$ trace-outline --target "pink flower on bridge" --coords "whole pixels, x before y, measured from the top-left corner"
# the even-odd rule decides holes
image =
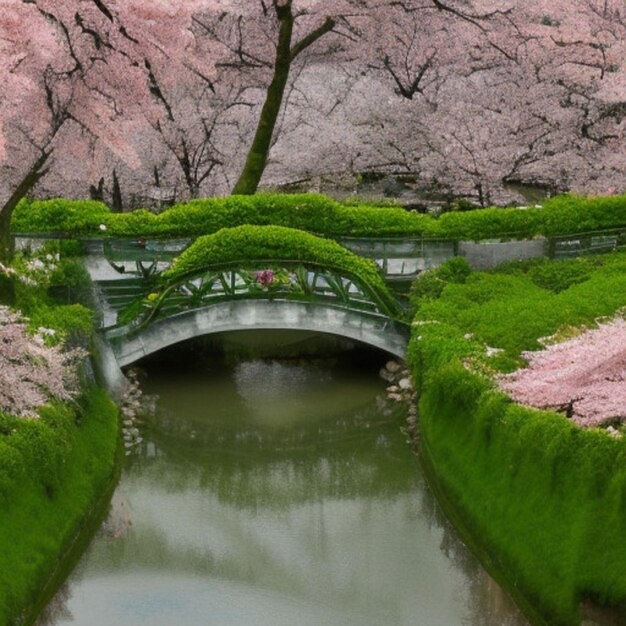
[[[267,269],[257,273],[256,279],[258,283],[260,283],[263,288],[266,289],[273,283],[275,277],[273,271]]]

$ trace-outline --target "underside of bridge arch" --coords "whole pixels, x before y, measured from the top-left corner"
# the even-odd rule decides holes
[[[123,328],[110,330],[106,336],[120,367],[126,367],[148,356],[166,348],[195,338],[238,331],[281,330],[293,330],[330,335],[381,350],[399,359],[405,359],[409,333],[408,327],[386,317],[321,304],[290,301],[241,300],[217,303],[207,307],[188,311],[153,322],[144,329],[132,334]]]
[[[285,329],[252,329],[246,330],[230,331],[201,336],[163,349],[147,358],[167,362],[188,359],[190,354],[221,356],[231,360],[309,358],[355,354],[359,360],[369,355],[376,364],[384,358],[389,358],[389,354],[377,348],[338,335],[316,331]]]

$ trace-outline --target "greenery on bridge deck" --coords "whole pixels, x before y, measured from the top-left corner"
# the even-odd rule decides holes
[[[366,285],[379,300],[384,312],[397,318],[402,314],[396,300],[385,283],[380,271],[373,261],[358,256],[332,240],[321,238],[299,230],[278,226],[247,226],[224,229],[196,240],[191,246],[175,259],[171,267],[162,273],[161,278],[164,284],[171,284],[193,275],[208,267],[235,264],[239,263],[242,267],[246,267],[246,263],[279,263],[283,261],[295,261],[327,268],[357,279]]]
[[[570,195],[558,196],[545,201],[542,208],[493,208],[446,213],[438,217],[411,212],[399,207],[380,207],[344,204],[318,194],[283,195],[258,195],[200,199],[174,206],[157,215],[145,210],[138,210],[128,213],[111,213],[105,204],[87,200],[74,201],[59,199],[43,201],[24,200],[15,212],[11,229],[17,233],[51,233],[71,236],[164,237],[196,236],[213,233],[223,228],[247,224],[284,226],[335,237],[370,237],[407,236],[458,240],[496,238],[530,238],[541,235],[552,236],[626,227],[626,195],[590,198]]]
[[[520,407],[495,389],[489,374],[510,369],[519,362],[521,350],[538,348],[537,338],[551,334],[565,324],[592,324],[597,316],[612,314],[626,303],[626,252],[599,257],[556,262],[541,260],[510,264],[495,272],[468,273],[454,260],[451,267],[437,268],[438,281],[424,274],[414,292],[421,295],[408,357],[420,396],[420,425],[424,460],[455,522],[466,531],[466,538],[484,555],[530,612],[552,624],[580,624],[579,603],[585,598],[626,610],[626,540],[623,533],[626,514],[626,436],[616,440],[599,430],[581,430],[561,414]],[[503,354],[487,357],[484,344],[505,349]]]

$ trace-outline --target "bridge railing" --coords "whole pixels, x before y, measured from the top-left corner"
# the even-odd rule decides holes
[[[582,233],[549,238],[548,242],[548,256],[551,258],[562,259],[592,254],[605,253],[626,246],[626,228],[592,231]]]
[[[139,330],[157,319],[172,316],[182,312],[207,306],[219,302],[243,299],[261,299],[315,302],[392,319],[401,319],[402,313],[398,306],[359,277],[334,267],[277,260],[248,260],[239,262],[207,267],[201,271],[170,283],[156,280],[154,290],[134,300],[119,312],[116,326],[126,326],[133,330]]]

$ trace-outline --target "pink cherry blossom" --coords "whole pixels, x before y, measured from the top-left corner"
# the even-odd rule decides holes
[[[31,336],[27,332],[27,326],[21,315],[4,306],[0,306],[0,411],[19,417],[37,417],[37,409],[54,399],[67,401],[75,397],[78,390],[76,374],[76,362],[84,356],[84,352],[78,349],[66,351],[60,346],[49,347],[45,345],[44,336],[55,334],[50,329],[40,328],[36,334]]]
[[[54,152],[39,169],[49,172],[37,185],[38,194],[82,196],[103,177],[108,189],[114,167],[126,196],[167,198],[228,193],[242,168],[272,76],[278,29],[275,7],[291,6],[295,18],[292,42],[294,56],[263,182],[271,185],[325,174],[376,171],[414,174],[417,184],[470,196],[485,204],[509,200],[502,181],[542,183],[553,189],[595,193],[626,190],[625,105],[626,11],[622,0],[501,0],[296,0],[276,2],[256,0],[162,0],[156,1],[4,0],[0,17],[0,208],[46,149]],[[334,26],[304,50],[297,46],[329,20]]]
[[[529,367],[499,377],[499,387],[518,402],[539,408],[549,408],[563,411],[579,425],[591,427],[614,421],[626,422],[626,319],[617,316],[613,321],[600,323],[597,328],[586,331],[575,338],[548,346],[545,350],[523,353]]]

